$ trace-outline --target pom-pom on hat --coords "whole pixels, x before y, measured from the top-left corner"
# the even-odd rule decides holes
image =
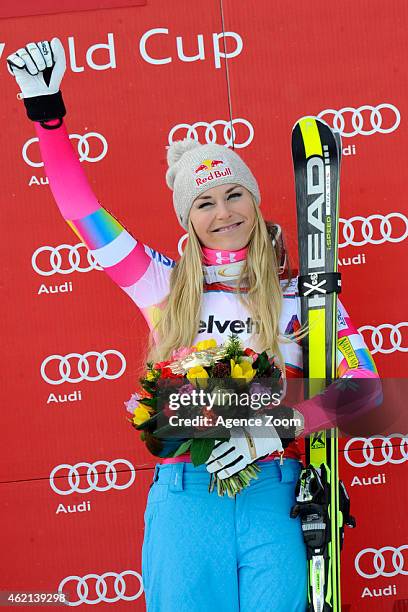
[[[248,189],[254,197],[257,204],[260,204],[260,194],[257,182],[251,171],[242,159],[232,150],[217,144],[207,144],[203,145],[192,139],[186,139],[178,141],[169,146],[167,152],[168,169],[166,175],[166,181],[169,188],[173,190],[173,202],[176,214],[180,224],[184,229],[188,230],[188,215],[194,200],[201,194],[211,188],[222,184],[233,183],[238,184]]]

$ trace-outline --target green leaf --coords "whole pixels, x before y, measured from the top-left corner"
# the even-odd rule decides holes
[[[143,389],[149,393],[153,395],[157,392],[156,385],[153,381],[142,380],[141,383]]]
[[[257,371],[257,377],[262,377],[266,375],[269,371],[271,367],[269,362],[268,357],[266,352],[262,352],[258,357],[254,365]]]
[[[180,455],[185,453],[190,447],[192,442],[192,438],[188,440],[184,441],[179,447],[174,454],[173,457],[176,457]]]
[[[144,404],[146,406],[156,409],[157,405],[157,398],[153,397],[155,398],[142,398],[140,401],[140,403]]]
[[[190,448],[191,461],[195,467],[204,463],[205,463],[211,454],[215,443],[215,439],[206,439],[196,438],[192,440]]]

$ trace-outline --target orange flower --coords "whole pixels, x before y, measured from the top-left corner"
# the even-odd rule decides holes
[[[152,397],[151,393],[147,392],[146,390],[142,388],[140,391],[139,395],[141,399],[146,398],[150,398]]]

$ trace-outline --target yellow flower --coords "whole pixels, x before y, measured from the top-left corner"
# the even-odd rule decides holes
[[[154,375],[153,371],[148,371],[148,373],[146,375],[146,379],[149,381],[151,381],[155,379],[155,375]]]
[[[190,382],[195,385],[197,384],[196,382],[199,378],[201,387],[206,388],[208,383],[207,380],[202,380],[209,378],[207,371],[201,366],[194,366],[188,370],[187,377]]]
[[[135,410],[134,413],[133,422],[135,425],[139,425],[144,422],[150,418],[150,414],[148,410],[144,405],[140,404],[139,405]]]
[[[238,364],[232,359],[230,360],[231,368],[231,378],[244,378],[246,382],[251,381],[254,376],[256,372],[252,367],[251,363],[247,360],[243,360]]]
[[[200,341],[195,345],[194,349],[195,348],[199,351],[207,350],[208,349],[217,347],[217,343],[215,339],[209,339],[207,340]]]

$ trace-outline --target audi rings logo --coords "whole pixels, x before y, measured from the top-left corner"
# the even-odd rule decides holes
[[[371,548],[367,548],[360,551],[355,558],[355,568],[358,574],[364,578],[371,579],[379,577],[393,577],[397,575],[408,575],[408,554],[404,551],[408,551],[408,545],[406,544],[397,548],[390,546],[385,546],[379,549]]]
[[[403,338],[402,330],[408,326],[408,322],[401,322],[396,325],[385,323],[375,327],[370,325],[366,325],[359,328],[359,332],[364,336],[370,350],[373,355],[377,353],[388,354],[398,351],[399,352],[407,352],[408,350],[406,339]],[[364,332],[370,332],[365,334]]]
[[[124,372],[126,368],[126,360],[122,353],[113,349],[109,349],[101,353],[94,351],[89,351],[83,355],[76,353],[71,353],[65,356],[59,355],[51,355],[44,360],[41,365],[41,375],[44,381],[52,385],[57,385],[65,383],[63,382],[77,383],[85,380],[94,382],[103,378],[111,380],[119,378]],[[108,355],[117,356],[121,365],[117,371],[113,373],[108,373]],[[95,357],[96,359],[92,369],[96,371],[96,375],[88,375],[91,369],[89,357]],[[70,375],[74,367],[80,375],[76,377]],[[52,377],[46,373],[47,369],[52,370]]]
[[[407,435],[397,434],[397,433],[387,437],[380,435],[373,436],[368,438],[360,437],[351,438],[344,447],[344,455],[346,460],[350,465],[360,468],[370,465],[377,466],[381,466],[388,463],[395,464],[401,464],[408,461],[408,439]]]
[[[60,495],[68,495],[76,492],[83,493],[87,493],[91,491],[106,491],[112,489],[122,490],[131,486],[135,479],[135,469],[133,465],[125,459],[117,459],[111,462],[101,460],[97,461],[92,464],[85,462],[79,462],[74,465],[66,464],[61,464],[53,468],[50,477],[50,485],[54,492]],[[58,486],[66,482],[66,478],[68,481],[69,489],[63,489]],[[118,473],[123,474],[122,482],[118,485]],[[86,473],[80,473],[80,468],[86,468]],[[124,465],[121,469],[117,470],[116,465]]]
[[[91,573],[81,577],[74,575],[64,578],[60,583],[58,589],[58,593],[65,593],[68,600],[68,605],[73,606],[78,606],[84,603],[89,604],[97,604],[102,602],[113,603],[120,600],[127,601],[133,601],[139,598],[143,592],[143,586],[142,577],[138,572],[131,570],[126,570],[118,574],[114,572],[106,572],[101,575]]]
[[[362,246],[369,244],[379,245],[388,242],[396,243],[404,241],[408,236],[408,218],[405,214],[398,212],[393,212],[385,215],[379,214],[373,214],[367,217],[359,216],[355,216],[348,219],[340,218],[340,226],[339,231],[340,237],[339,244],[339,248],[343,248],[347,246]]]
[[[95,163],[101,160],[106,156],[108,149],[108,144],[106,139],[102,134],[95,132],[87,132],[85,135],[73,134],[68,135],[70,139],[78,139],[77,148],[80,162],[85,161]],[[24,143],[22,150],[22,156],[26,164],[36,168],[43,167],[45,163],[32,161],[29,155],[29,150],[32,144],[39,141],[38,137],[33,137]],[[99,142],[95,145],[95,140]]]
[[[81,272],[88,272],[92,270],[104,270],[96,261],[84,243],[79,243],[75,245],[61,244],[56,247],[46,246],[39,247],[32,255],[31,263],[34,270],[41,276],[50,276],[58,273],[64,275],[72,273],[76,271]],[[68,251],[68,267],[63,267],[63,259],[60,252],[65,250]],[[86,255],[88,265],[82,265],[80,249],[85,248],[84,254]]]
[[[185,138],[191,138],[195,140],[209,144],[217,143],[230,147],[234,146],[237,149],[246,147],[252,142],[254,135],[254,129],[251,123],[242,117],[231,121],[220,120],[216,120],[211,123],[199,121],[191,125],[184,123],[175,125],[170,131],[168,138],[169,144]]]
[[[384,103],[375,107],[370,105],[364,105],[357,108],[349,107],[345,107],[339,110],[327,109],[319,113],[318,117],[329,123],[332,127],[344,137],[353,137],[357,135],[369,136],[375,133],[387,134],[396,130],[400,124],[401,118],[399,110],[392,104]]]

